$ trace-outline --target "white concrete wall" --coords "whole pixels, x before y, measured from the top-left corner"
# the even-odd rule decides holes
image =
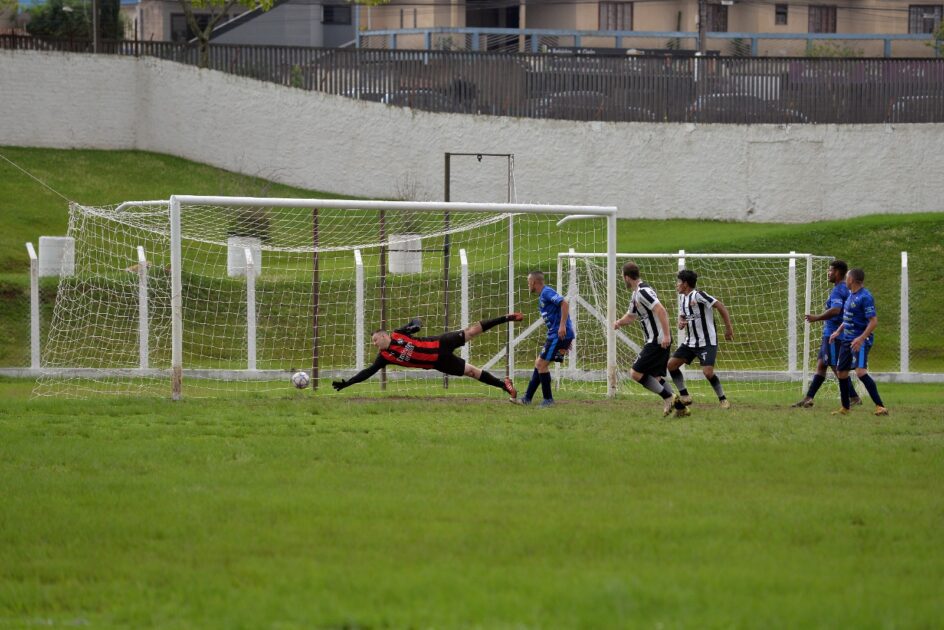
[[[352,195],[391,197],[408,181],[415,181],[420,197],[441,199],[444,151],[514,153],[519,201],[618,205],[624,217],[697,217],[739,220],[800,222],[865,214],[944,211],[944,125],[760,126],[619,123],[579,123],[423,113],[303,91],[152,59],[0,50],[0,145],[139,149],[166,153],[298,186]],[[502,200],[506,184],[492,169],[482,169],[481,181],[458,181],[475,175],[475,166],[454,170],[456,190],[480,190],[483,200]]]

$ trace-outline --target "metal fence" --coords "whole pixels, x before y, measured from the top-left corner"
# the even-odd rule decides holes
[[[428,111],[592,121],[684,122],[751,124],[944,122],[944,59],[765,58],[645,56],[591,56],[545,54],[314,48],[212,44],[210,50],[208,68],[293,87]],[[166,42],[102,42],[102,53],[154,57],[192,65],[200,64],[197,45]],[[90,52],[90,42],[0,36],[1,49]]]

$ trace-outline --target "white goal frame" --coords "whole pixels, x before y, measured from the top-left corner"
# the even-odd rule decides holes
[[[616,317],[616,235],[616,223],[618,208],[613,206],[552,205],[546,204],[388,201],[246,197],[222,196],[174,195],[169,198],[171,301],[171,395],[174,400],[181,400],[184,371],[183,358],[183,331],[182,246],[181,217],[188,204],[242,207],[285,207],[346,210],[382,210],[424,212],[452,211],[461,212],[545,214],[561,214],[566,215],[558,224],[577,219],[606,219],[607,252],[601,255],[608,260],[606,276],[607,294],[607,318],[612,322]],[[615,331],[610,331],[606,341],[607,354],[606,367],[607,397],[615,396],[617,387],[616,342]],[[509,296],[514,285],[513,247],[509,254]],[[128,202],[128,206],[145,202]]]
[[[572,250],[558,253],[557,272],[563,283],[565,266],[567,266],[567,284],[564,293],[570,304],[572,313],[579,309],[586,309],[594,319],[601,320],[603,316],[580,295],[577,278],[576,261],[583,259],[607,258],[609,268],[616,268],[616,260],[637,259],[677,259],[679,271],[685,268],[687,259],[781,259],[788,263],[788,281],[786,307],[788,322],[788,361],[784,371],[717,371],[728,380],[775,380],[798,381],[803,393],[810,374],[810,348],[811,324],[803,320],[803,355],[801,360],[797,353],[798,338],[797,329],[798,320],[797,299],[798,280],[797,275],[797,260],[806,260],[806,272],[803,281],[803,313],[810,313],[812,308],[813,258],[824,256],[792,251],[788,253],[687,253],[684,249],[674,253],[616,253],[613,257],[608,253],[590,252],[577,252]],[[558,365],[558,375],[565,374],[570,378],[581,379],[578,366],[579,348],[578,344],[568,356],[566,368]],[[638,352],[640,348],[625,335],[617,332],[613,344],[618,340]],[[608,341],[613,332],[612,326],[600,321],[608,330]],[[606,318],[609,323],[613,322],[614,318]]]

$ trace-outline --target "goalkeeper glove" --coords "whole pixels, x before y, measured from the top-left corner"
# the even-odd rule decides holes
[[[419,317],[415,317],[405,326],[402,329],[405,334],[413,334],[417,332],[421,329],[422,323],[421,319]]]
[[[341,380],[339,381],[333,381],[332,386],[336,391],[340,391],[345,388],[349,386],[349,383],[345,380]]]

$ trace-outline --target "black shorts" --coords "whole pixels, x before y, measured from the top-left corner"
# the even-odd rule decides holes
[[[872,345],[864,342],[857,352],[852,350],[850,341],[842,341],[835,366],[837,371],[845,372],[854,369],[868,369],[868,355]]]
[[[829,337],[824,335],[822,339],[820,349],[818,355],[818,359],[822,361],[825,366],[837,366],[839,351],[841,346],[841,342],[838,338],[832,343],[829,342]]]
[[[539,355],[540,358],[549,362],[563,362],[565,351],[570,349],[573,339],[561,339],[548,339],[545,343]]]
[[[454,376],[464,376],[466,361],[460,357],[456,356],[453,352],[466,343],[464,331],[459,330],[443,334],[439,338],[440,343],[437,361],[433,364],[435,369],[446,374]]]
[[[697,357],[702,367],[714,366],[716,361],[718,347],[715,345],[696,347],[692,347],[685,345],[678,347],[672,355],[673,358],[683,359],[684,364],[689,365]]]
[[[639,373],[656,377],[665,377],[669,358],[669,348],[663,348],[657,343],[647,343],[643,347],[632,367],[633,370]]]

